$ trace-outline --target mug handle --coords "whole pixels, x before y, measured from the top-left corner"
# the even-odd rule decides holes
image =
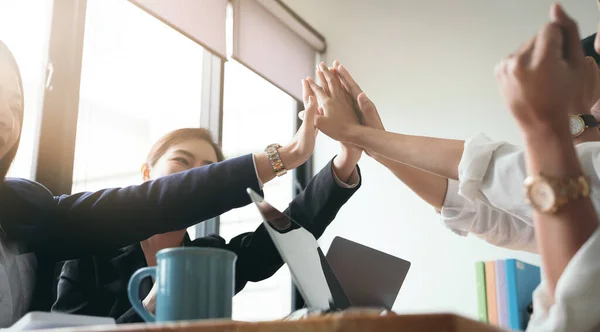
[[[138,270],[133,274],[129,282],[128,287],[128,294],[129,300],[132,305],[133,309],[147,322],[156,322],[156,317],[147,310],[143,305],[139,295],[139,287],[142,280],[148,277],[152,277],[155,278],[156,274],[156,267],[146,267]]]

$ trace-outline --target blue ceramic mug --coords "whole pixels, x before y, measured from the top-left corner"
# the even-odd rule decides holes
[[[129,281],[128,290],[129,299],[136,312],[147,322],[161,322],[187,320],[232,318],[232,298],[234,294],[236,254],[227,250],[215,248],[180,247],[160,250],[156,255],[157,259],[157,266],[143,268],[136,271]],[[139,284],[146,277],[153,277],[157,285],[155,316],[145,309],[139,295]]]

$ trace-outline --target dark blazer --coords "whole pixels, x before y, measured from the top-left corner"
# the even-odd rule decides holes
[[[78,314],[114,317],[118,323],[141,322],[141,318],[133,310],[127,296],[127,286],[130,278],[135,271],[147,265],[143,252],[139,243],[121,249],[84,259],[68,261],[63,267],[58,288],[58,298],[52,309],[54,311]],[[215,235],[191,241],[187,238],[184,244],[189,246],[214,247],[229,249],[238,255],[236,266],[235,287],[236,293],[243,289],[248,281],[261,281],[271,276],[284,264],[265,227],[261,224],[254,232],[238,235],[227,244],[221,237]],[[285,212],[302,225],[318,238],[335,217],[340,208],[353,194],[358,189],[359,185],[351,189],[341,187],[335,182],[331,161],[311,181],[305,190],[294,198]],[[142,298],[146,297],[152,285],[149,279],[140,289]]]
[[[247,187],[260,191],[251,154],[240,157],[174,174],[138,185],[55,197],[43,186],[35,182],[22,179],[6,179],[0,186],[0,229],[6,239],[25,245],[30,252],[35,252],[37,259],[36,285],[30,310],[49,311],[54,301],[53,290],[55,284],[54,269],[57,261],[80,258],[137,243],[153,235],[186,228],[204,220],[212,218],[232,209],[249,204],[250,200],[246,192]]]

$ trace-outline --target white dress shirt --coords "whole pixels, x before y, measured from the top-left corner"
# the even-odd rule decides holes
[[[504,142],[495,142],[482,135],[478,135],[465,142],[465,147],[459,167],[459,182],[449,181],[447,195],[441,213],[442,219],[446,225],[457,233],[463,235],[472,233],[495,245],[532,252],[536,252],[532,215],[532,209],[526,201],[523,183],[527,176],[524,149]],[[544,280],[534,293],[534,314],[528,326],[529,331],[592,331],[600,327],[600,233],[598,229],[573,258],[559,279],[555,292],[555,301],[552,300]],[[600,142],[589,142],[576,145],[576,150],[585,175],[589,180],[591,191],[590,197],[596,210],[600,215]]]

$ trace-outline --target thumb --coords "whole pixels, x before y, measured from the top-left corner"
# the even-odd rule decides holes
[[[367,96],[363,91],[358,95],[357,100],[358,106],[363,116],[364,124],[367,126],[378,129],[384,129],[382,123],[375,105]]]
[[[307,111],[303,110],[298,113],[298,117],[300,120],[304,120],[305,112]]]
[[[317,111],[317,103],[314,96],[309,96],[307,101],[305,105],[306,109],[303,112],[303,122],[302,126],[305,130],[309,131],[313,131],[315,128],[315,118]]]
[[[580,64],[583,60],[583,50],[581,46],[577,23],[565,12],[561,5],[555,3],[551,8],[551,14],[550,14],[552,21],[558,23],[561,27],[564,41],[563,42],[564,56],[567,62],[571,64]]]

